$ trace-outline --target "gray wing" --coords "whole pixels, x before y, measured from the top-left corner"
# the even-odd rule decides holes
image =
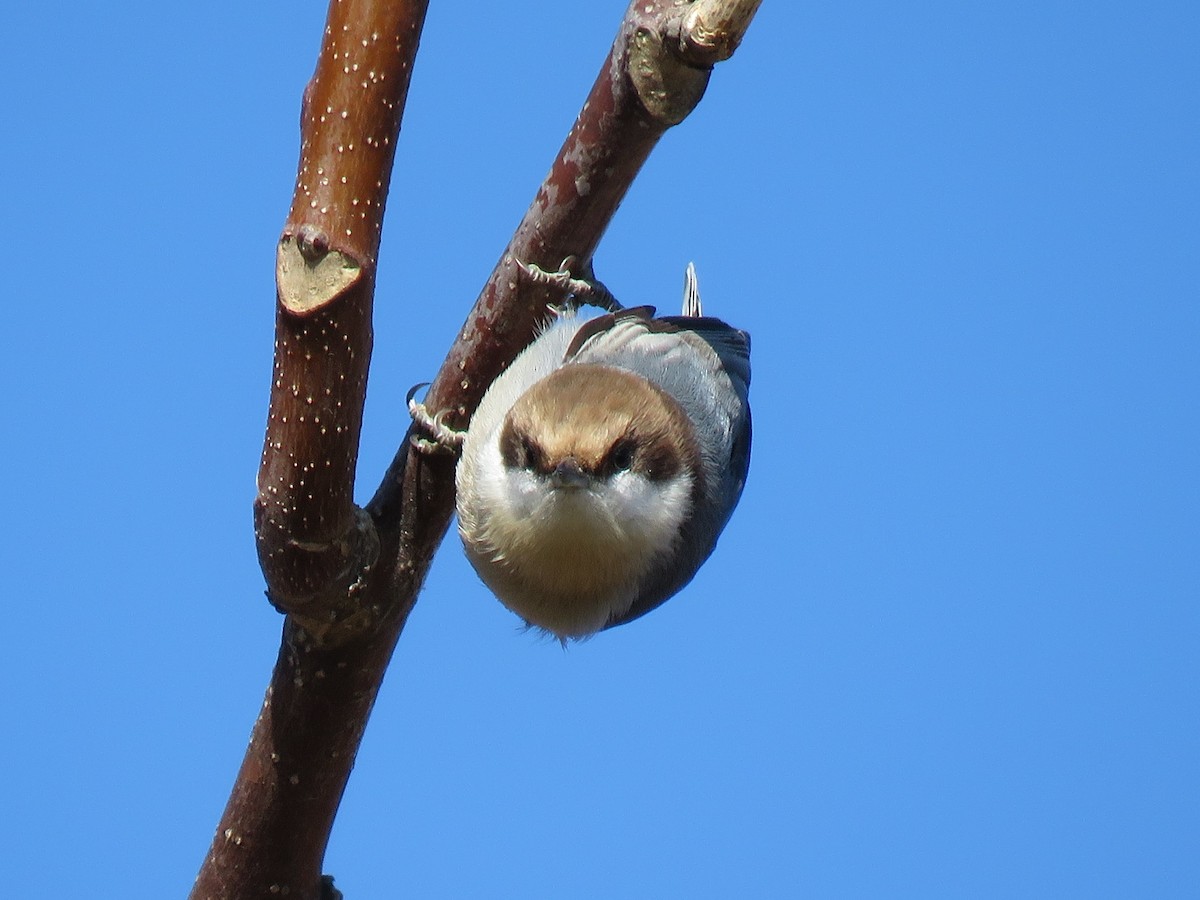
[[[573,361],[616,365],[641,372],[678,398],[681,393],[670,388],[679,381],[664,370],[681,361],[679,353],[664,349],[663,335],[681,336],[702,358],[710,354],[716,358],[684,372],[694,378],[699,374],[715,370],[722,371],[729,377],[742,401],[746,402],[751,378],[750,355],[751,343],[749,334],[712,316],[671,316],[654,318],[654,307],[642,306],[600,316],[586,322],[576,333],[565,353],[564,362]],[[684,395],[691,393],[685,386]]]
[[[702,463],[704,487],[697,497],[692,519],[682,534],[675,554],[662,565],[626,614],[605,627],[628,622],[655,608],[687,584],[714,549],[717,539],[740,498],[748,470],[752,435],[748,395],[750,376],[750,335],[714,317],[679,316],[654,318],[650,306],[600,316],[581,328],[568,348],[565,361],[617,366],[642,374],[677,399],[696,427],[712,437]],[[730,390],[713,389],[725,383]]]

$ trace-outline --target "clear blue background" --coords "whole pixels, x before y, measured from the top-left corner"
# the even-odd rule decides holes
[[[325,862],[348,897],[1200,897],[1200,351],[1200,6],[1194,3],[766,3],[736,57],[718,68],[699,110],[665,137],[617,216],[596,259],[599,275],[627,302],[676,307],[685,262],[696,260],[707,308],[754,334],[755,452],[748,490],[714,557],[687,591],[645,619],[566,650],[526,632],[477,582],[452,537],[439,555],[380,694]],[[198,4],[10,4],[5,13],[3,171],[4,615],[1,843],[6,896],[176,898],[188,892],[227,797],[275,655],[281,621],[263,599],[250,523],[271,366],[274,250],[296,171],[299,99],[320,43],[322,3],[217,1]],[[432,374],[565,135],[611,41],[624,3],[434,3],[415,70],[385,229],[359,498],[370,496],[406,425],[404,393]]]

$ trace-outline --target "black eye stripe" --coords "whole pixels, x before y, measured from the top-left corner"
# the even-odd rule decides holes
[[[501,458],[507,468],[536,469],[542,464],[544,454],[536,442],[520,429],[514,427],[513,422],[508,422],[502,431],[499,442]]]

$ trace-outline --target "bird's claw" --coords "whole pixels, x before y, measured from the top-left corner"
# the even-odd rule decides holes
[[[431,414],[425,404],[415,399],[415,394],[429,383],[422,383],[414,386],[408,393],[406,400],[409,413],[415,424],[431,436],[426,437],[415,434],[411,436],[410,441],[413,447],[425,454],[446,453],[457,454],[461,449],[466,433],[450,426],[441,421],[445,411]]]
[[[572,255],[565,257],[556,271],[548,271],[533,263],[528,263],[514,257],[514,261],[521,271],[535,284],[560,289],[565,295],[567,305],[578,305],[585,304],[598,307],[610,312],[619,310],[623,307],[604,284],[595,278],[589,261],[581,279],[572,275],[572,270],[578,263],[578,258]]]

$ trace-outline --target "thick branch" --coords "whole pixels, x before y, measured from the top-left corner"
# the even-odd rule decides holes
[[[315,75],[305,90],[301,124],[301,154],[294,196],[278,249],[275,366],[255,511],[256,540],[270,598],[288,613],[279,657],[238,778],[192,892],[192,898],[290,897],[313,900],[321,894],[320,869],[332,824],[376,693],[408,609],[389,577],[369,578],[381,547],[371,518],[353,505],[353,483],[372,338],[371,311],[377,253],[396,140],[428,0],[332,0]],[[397,528],[382,548],[395,560]]]
[[[397,137],[427,0],[333,0],[316,71],[305,92],[301,121],[301,154],[293,201],[278,247],[275,363],[255,514],[259,554],[270,597],[279,608],[296,616],[318,636],[354,615],[359,605],[352,591],[378,556],[378,539],[370,520],[353,506],[353,484],[372,341],[371,313],[377,254]]]
[[[285,627],[281,650],[244,761],[211,848],[191,894],[192,898],[263,898],[283,896],[312,900],[320,897],[321,865],[336,812],[379,686],[378,673],[385,669],[400,629],[392,630],[392,639],[337,646],[314,645],[311,636],[289,619]]]

